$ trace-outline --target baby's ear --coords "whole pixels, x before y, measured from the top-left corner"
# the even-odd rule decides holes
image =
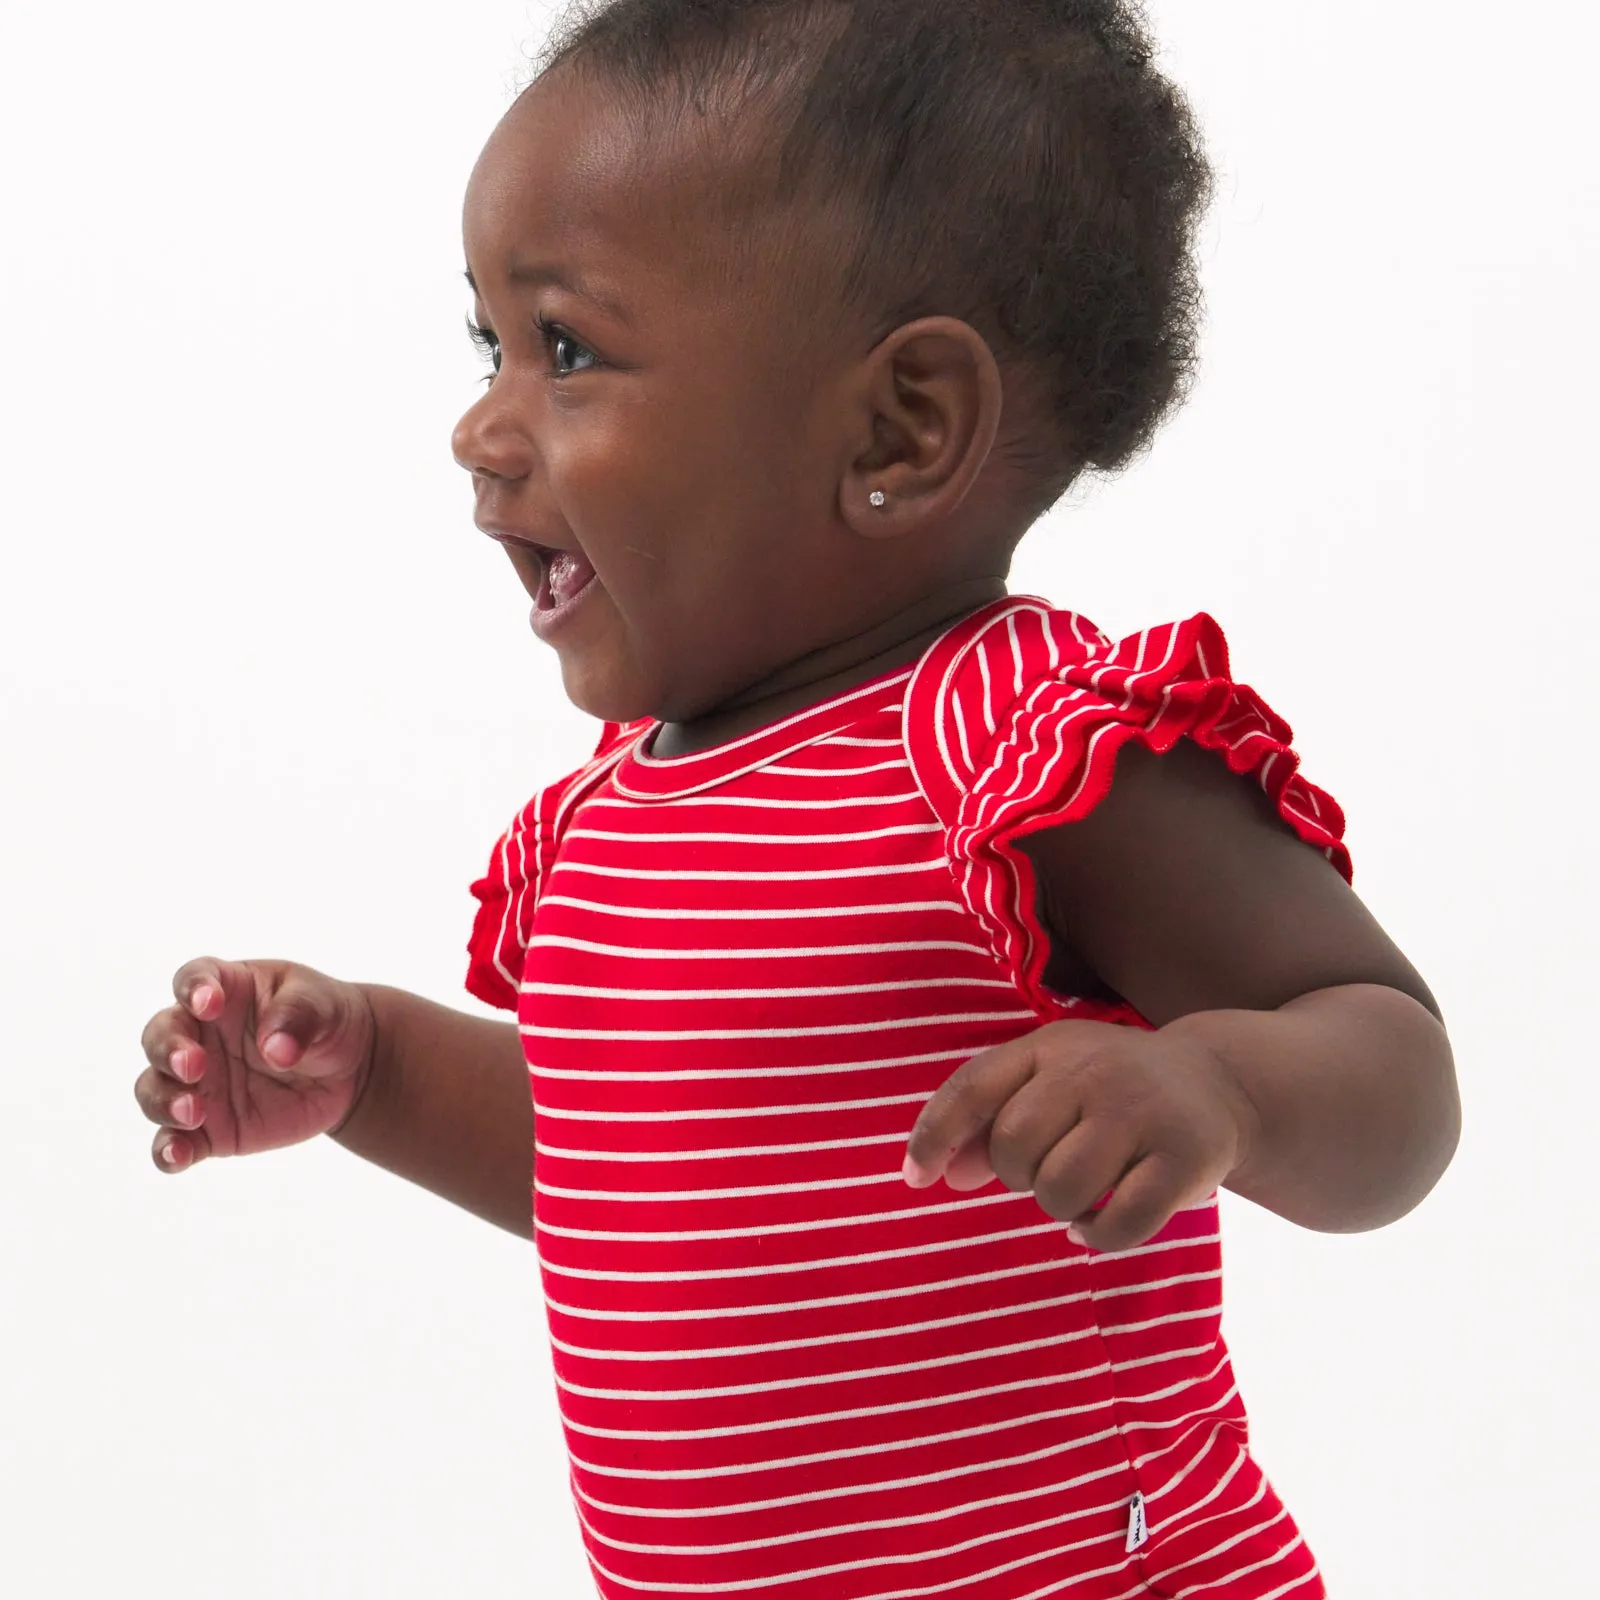
[[[866,537],[892,537],[949,518],[962,504],[987,462],[998,434],[1003,406],[1003,385],[997,362],[986,341],[971,325],[951,317],[929,317],[905,324],[884,338],[867,357],[861,369],[863,409],[870,421],[871,443],[850,465],[839,490],[841,515],[852,529]]]

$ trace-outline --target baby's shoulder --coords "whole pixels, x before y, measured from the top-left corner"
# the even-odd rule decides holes
[[[1046,977],[1054,939],[1038,917],[1065,925],[1093,917],[1082,903],[1089,877],[1075,851],[1110,871],[1109,903],[1120,905],[1160,844],[1185,860],[1221,811],[1250,820],[1273,815],[1349,877],[1343,814],[1331,796],[1302,777],[1289,725],[1253,689],[1234,680],[1226,640],[1217,622],[1205,613],[1113,640],[1081,615],[1030,597],[1015,597],[985,608],[947,634],[922,660],[908,687],[905,706],[905,747],[919,786],[945,828],[948,857],[966,898],[1010,963],[1016,983],[1044,1015],[1058,1004],[1062,979]],[[1119,804],[1104,806],[1116,780]],[[1248,804],[1242,786],[1263,791]]]
[[[1250,688],[1233,680],[1228,645],[1219,624],[1203,613],[1114,640],[1081,614],[1021,595],[987,606],[946,635],[922,660],[907,692],[906,740],[919,777],[941,811],[977,795],[1011,788],[1023,768],[1051,784],[1076,767],[1096,764],[1134,738],[1163,754],[1185,735],[1209,748],[1227,751],[1237,772],[1290,751],[1292,729]]]

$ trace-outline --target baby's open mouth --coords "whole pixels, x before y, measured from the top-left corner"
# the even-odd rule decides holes
[[[582,551],[536,547],[543,569],[531,620],[540,633],[557,624],[577,605],[596,577],[595,569]]]
[[[560,609],[575,600],[596,576],[593,566],[581,552],[572,550],[541,550],[544,566],[544,578],[537,600],[542,611]]]

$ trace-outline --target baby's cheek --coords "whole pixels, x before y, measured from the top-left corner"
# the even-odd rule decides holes
[[[598,583],[557,644],[565,691],[573,704],[598,720],[625,723],[654,715],[661,699],[661,686],[641,664],[641,652],[608,593]]]

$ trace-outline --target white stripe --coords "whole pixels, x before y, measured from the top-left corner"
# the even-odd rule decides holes
[[[975,1052],[969,1047],[900,1057],[872,1059],[864,1061],[777,1068],[748,1067],[719,1069],[648,1071],[564,1069],[532,1064],[534,1075],[564,1080],[639,1082],[714,1081],[834,1075],[859,1071],[876,1070],[970,1058]]]
[[[909,1030],[957,1023],[1033,1021],[1032,1011],[1010,1010],[1006,1011],[913,1016],[869,1022],[786,1029],[673,1029],[635,1030],[556,1027],[548,1024],[521,1024],[520,1031],[525,1035],[546,1038],[616,1042],[694,1042],[754,1039],[797,1039]]]
[[[1120,1373],[1155,1365],[1162,1365],[1215,1352],[1217,1342],[1213,1341],[1202,1345],[1166,1351],[1138,1358],[1119,1360],[1113,1363],[1114,1370]]]
[[[1151,1521],[1151,1532],[1181,1532],[1186,1534],[1221,1520],[1230,1520],[1248,1511],[1264,1497],[1269,1485],[1264,1477],[1259,1477],[1257,1488],[1246,1501],[1234,1506],[1227,1506],[1207,1516],[1195,1518],[1194,1513],[1220,1498],[1246,1464],[1253,1465],[1246,1451],[1241,1451],[1221,1476],[1203,1497],[1164,1519]]]
[[[1121,1540],[1119,1533],[1077,1542],[1010,1561],[965,1577],[931,1585],[877,1592],[860,1600],[920,1600],[924,1597],[941,1594],[1085,1548]],[[788,1577],[781,1576],[710,1584],[665,1583],[653,1579],[647,1588],[654,1593],[722,1593],[772,1587],[789,1581]],[[1131,1554],[1111,1566],[1072,1575],[1021,1598],[1032,1600],[1093,1578],[1123,1571],[1137,1559]],[[590,1560],[596,1571],[609,1580],[637,1588],[646,1587],[632,1582],[602,1566],[591,1553]],[[1143,1593],[1145,1586],[1142,1582],[1131,1594]]]
[[[822,1297],[782,1303],[764,1303],[705,1308],[635,1311],[573,1307],[546,1296],[546,1304],[553,1310],[583,1320],[659,1323],[673,1321],[706,1321],[802,1312],[842,1306],[882,1302],[944,1292],[977,1284],[996,1283],[1047,1271],[1062,1271],[1081,1267],[1081,1259],[1038,1262],[1000,1270],[873,1291]],[[680,1437],[677,1433],[654,1435],[629,1433],[618,1437]],[[713,1434],[692,1436],[718,1436],[722,1431],[743,1432],[747,1429],[713,1430]]]
[[[894,1182],[904,1183],[903,1173],[896,1171],[888,1174],[874,1174],[796,1183],[654,1192],[634,1190],[595,1190],[547,1184],[536,1178],[535,1192],[556,1198],[618,1203],[697,1202],[715,1199],[753,1198],[787,1194],[820,1194]]]
[[[1115,1437],[1115,1428],[1006,1458],[964,1463],[959,1467],[897,1479],[860,1482],[805,1499],[832,1498],[844,1493],[862,1494],[895,1490],[1029,1464],[1074,1449],[1080,1449]],[[739,1474],[741,1468],[736,1467],[729,1469],[715,1469],[704,1474],[686,1473],[679,1476],[693,1478]],[[573,1457],[574,1464],[607,1476],[628,1476],[632,1475],[593,1468]],[[699,1508],[700,1514],[725,1514],[726,1508],[714,1505],[705,1505]],[[740,1509],[754,1509],[787,1503],[783,1501],[754,1502]]]
[[[1206,1460],[1223,1431],[1233,1426],[1231,1419],[1219,1418],[1215,1423],[1192,1456],[1157,1488],[1146,1493],[1146,1503],[1159,1500],[1186,1480]],[[1235,1453],[1241,1462],[1247,1453],[1247,1447],[1240,1444]]]
[[[569,1450],[571,1465],[602,1476],[647,1481],[707,1481],[728,1477],[736,1477],[875,1456],[899,1450],[916,1450],[978,1438],[1013,1429],[1108,1409],[1103,1402],[1018,1416],[937,1434],[900,1439],[879,1439],[830,1451],[812,1452],[784,1458],[762,1458],[713,1467],[662,1469],[611,1466],[590,1461]],[[1076,1436],[1056,1444],[1055,1449],[1062,1453],[1115,1437],[1116,1429],[1110,1426],[1096,1434]]]
[[[1185,1391],[1212,1382],[1227,1367],[1229,1358],[1225,1356],[1208,1372],[1196,1377],[1188,1377],[1160,1388],[1137,1395],[1119,1394],[1119,1400],[1128,1405],[1141,1405],[1172,1398]],[[1170,1419],[1129,1420],[1121,1425],[1124,1432],[1165,1427],[1171,1425]],[[1188,1420],[1196,1420],[1206,1412],[1188,1413]],[[1225,1401],[1226,1397],[1206,1409],[1214,1411]],[[1228,1393],[1236,1392],[1236,1384]]]
[[[1135,1468],[1159,1466],[1176,1452],[1186,1447],[1202,1422],[1209,1418],[1214,1424],[1198,1457],[1192,1459],[1181,1471],[1177,1481],[1181,1481],[1193,1472],[1199,1459],[1210,1453],[1222,1430],[1232,1419],[1221,1415],[1217,1408],[1203,1412],[1198,1422],[1191,1424],[1188,1432],[1162,1446],[1133,1458]],[[1218,1408],[1225,1404],[1228,1396],[1223,1396],[1217,1403]]]
[[[945,940],[908,941],[805,947],[769,948],[727,947],[684,949],[647,948],[608,944],[560,934],[535,934],[527,948],[562,948],[622,958],[657,960],[787,960],[906,953],[955,952],[976,954],[992,960],[992,954],[987,947],[965,941]]]
[[[1227,1586],[1248,1575],[1281,1562],[1303,1544],[1303,1535],[1297,1534],[1295,1538],[1268,1556],[1233,1570],[1218,1579],[1211,1580],[1177,1591],[1173,1600],[1183,1600],[1190,1595],[1227,1593]],[[1281,1586],[1261,1600],[1272,1600],[1309,1580],[1311,1574]]]
[[[933,1370],[1069,1344],[1094,1336],[1095,1330],[1091,1327],[1060,1335],[916,1361],[857,1370],[773,1380],[760,1383],[670,1390],[616,1390],[576,1384],[557,1373],[554,1380],[561,1389],[587,1398],[650,1401],[673,1401],[739,1397],[893,1376],[911,1372]]]
[[[983,639],[1000,618],[1018,610],[1033,611],[1044,617],[1046,609],[1039,603],[1021,600],[1018,604],[986,622],[977,636],[968,642],[947,666],[933,699],[936,744],[950,782],[959,790],[965,792],[968,787],[963,781],[963,772],[972,774],[974,767],[966,735],[966,719],[961,711],[955,681],[962,667],[976,650],[981,657]],[[945,730],[946,707],[956,728],[964,766],[959,770],[952,758]],[[909,750],[913,741],[902,731]]]
[[[897,736],[885,737],[873,737],[834,735],[822,742],[826,745],[836,745],[848,747],[874,748],[881,747],[898,748],[903,746],[903,740]]]
[[[714,1281],[878,1264],[890,1260],[902,1260],[956,1249],[987,1245],[1048,1233],[1063,1236],[1067,1224],[1051,1221],[1044,1224],[906,1247],[844,1256],[741,1267],[664,1272],[642,1272],[564,1267],[551,1262],[541,1253],[538,1259],[547,1271],[568,1278],[633,1283],[676,1283]],[[1058,1257],[1054,1264],[1064,1263],[1070,1257]]]
[[[892,826],[868,831],[815,834],[757,834],[741,832],[691,832],[641,833],[580,828],[571,829],[564,836],[564,841],[579,838],[628,843],[677,845],[692,843],[714,843],[809,846],[852,843],[943,832],[942,825],[936,822]]]
[[[1039,620],[1043,637],[1047,647],[1047,671],[1052,677],[1058,672],[1061,664],[1061,654],[1055,628],[1042,616]],[[1086,644],[1076,626],[1076,618],[1069,613],[1071,629],[1077,642],[1081,645]]]
[[[863,984],[780,988],[672,989],[615,988],[555,982],[523,982],[519,992],[534,995],[655,1002],[670,1001],[719,1001],[792,999],[895,993],[927,989],[947,989],[955,987],[1000,989],[1014,994],[1014,985],[1003,979],[968,977],[944,977]]]
[[[1037,1234],[1066,1235],[1067,1222],[1038,1222],[1031,1227],[1012,1227],[996,1234],[972,1234],[964,1238],[944,1238],[928,1245],[910,1245],[900,1250],[870,1250],[858,1256],[831,1256],[813,1261],[768,1261],[757,1267],[709,1267],[688,1272],[611,1272],[593,1267],[563,1267],[541,1255],[538,1265],[565,1278],[597,1278],[607,1283],[702,1283],[719,1278],[769,1277],[780,1272],[820,1272],[831,1267],[869,1267],[881,1261],[905,1261],[913,1256],[930,1256],[946,1250],[964,1250],[974,1245],[998,1245]],[[1118,1253],[1118,1259],[1217,1243],[1219,1235],[1209,1234],[1202,1238],[1176,1238]],[[1204,1343],[1188,1354],[1212,1348]],[[1097,1299],[1107,1290],[1092,1290]],[[1122,1362],[1119,1366],[1132,1366],[1140,1363]],[[1057,1261],[1069,1261],[1070,1256],[1061,1256]],[[644,1236],[627,1234],[627,1239]],[[1168,1360],[1168,1354],[1154,1360]],[[1023,1195],[1010,1195],[1020,1201]]]
[[[1102,1328],[1102,1333],[1107,1336],[1125,1334],[1207,1317],[1218,1316],[1218,1306],[1214,1304],[1203,1308],[1175,1313],[1127,1324]]]
[[[663,1151],[600,1151],[559,1148],[535,1141],[536,1153],[551,1157],[611,1163],[672,1164],[683,1161],[756,1157],[863,1148],[904,1142],[907,1136],[903,1131],[885,1134],[792,1144]]]
[[[1120,1467],[1104,1468],[1057,1483],[973,1501],[919,1514],[852,1523],[718,1545],[656,1546],[629,1543],[606,1536],[584,1520],[584,1525],[595,1537],[611,1547],[642,1553],[705,1555],[737,1553],[847,1535],[918,1526],[931,1522],[950,1521],[971,1513],[1068,1491],[1124,1470]],[[583,1500],[598,1509],[636,1516],[701,1516],[701,1509],[665,1510],[658,1508],[628,1508],[603,1504],[584,1494]],[[1068,1513],[1063,1521],[1098,1515],[1127,1503],[1125,1497],[1106,1506],[1091,1507]]]
[[[610,1438],[658,1441],[721,1438],[827,1425],[831,1423],[900,1414],[1042,1388],[1044,1384],[1037,1376],[1022,1380],[955,1393],[938,1393],[895,1404],[807,1414],[730,1427],[658,1431],[610,1429],[565,1420],[566,1428],[586,1434]],[[1109,1365],[1103,1362],[1095,1366],[1059,1375],[1062,1383],[1078,1383],[1110,1373]],[[1088,1409],[1109,1409],[1113,1402],[1103,1401]]]
[[[763,766],[762,770],[768,774],[792,777],[815,778],[833,778],[851,776],[865,776],[880,772],[905,770],[909,765],[905,758],[858,767],[825,767],[809,768],[777,763]]]
[[[702,1108],[678,1108],[662,1111],[571,1110],[546,1107],[540,1112],[545,1120],[582,1121],[647,1124],[703,1120],[753,1120],[785,1115],[818,1114],[924,1104],[932,1097],[930,1091],[909,1094],[836,1102]]]
[[[1023,750],[1015,737],[1002,742],[984,773],[975,778],[972,791],[978,792],[1009,759],[1016,767],[1011,781],[1003,791],[982,796],[976,816],[951,843],[951,855],[971,861],[971,841],[992,824],[996,815],[1042,806],[1066,751],[1064,743],[1068,727],[1086,715],[1103,714],[1103,707],[1086,700],[1083,706],[1054,723],[1055,753],[1047,760],[1025,796],[1019,791],[1026,780],[1031,757],[1039,751],[1039,730],[1035,725],[1030,746]],[[1074,770],[1078,781],[1069,796],[1051,795],[1049,809],[1060,814],[1072,810],[1081,796],[1094,769],[1097,749],[1103,738],[1128,725],[1118,718],[1093,729],[1085,739],[1083,753]],[[1169,629],[1166,656],[1152,669],[1144,666],[1150,631],[1139,634],[1134,669],[1129,675],[1119,711],[1131,709],[1138,692],[1139,680],[1164,671],[1176,650],[1178,630]],[[1009,919],[998,917],[991,898],[986,907],[993,925],[1001,930],[1020,929],[1024,939],[1023,964],[1032,961],[1034,942],[1032,920],[1017,903],[1013,905]],[[1047,679],[1034,689],[1027,702],[1027,710],[1052,686]],[[1102,677],[1117,665],[1109,660],[1090,677],[1097,690]],[[1016,872],[1011,872],[1009,887],[1015,903],[1021,890]],[[991,894],[995,874],[988,875]],[[967,874],[970,896],[971,869]],[[1081,689],[1072,698],[1083,697]]]
[[[1163,1579],[1169,1578],[1174,1574],[1219,1557],[1246,1540],[1254,1537],[1286,1519],[1288,1515],[1287,1509],[1281,1507],[1276,1513],[1265,1520],[1234,1534],[1204,1553],[1163,1569]],[[1178,1592],[1183,1595],[1206,1591],[1216,1594],[1210,1583]],[[1186,1535],[1192,1530],[1186,1525],[1182,1530]],[[1247,1573],[1257,1569],[1252,1567],[1243,1569]]]
[[[908,1220],[963,1208],[1034,1200],[1031,1193],[1008,1193],[978,1197],[952,1202],[874,1213],[848,1215],[837,1218],[819,1218],[789,1223],[770,1223],[750,1227],[673,1231],[613,1231],[581,1229],[547,1223],[536,1217],[536,1228],[555,1236],[595,1239],[616,1242],[682,1242],[744,1238],[825,1230],[883,1221]]]
[[[540,1255],[540,1264],[547,1270],[565,1277],[618,1282],[659,1283],[696,1282],[850,1267],[911,1258],[955,1249],[995,1244],[1043,1234],[1065,1235],[1066,1223],[1051,1221],[1026,1227],[861,1254],[743,1267],[665,1272],[645,1271],[641,1272],[589,1269],[558,1265]],[[1218,1242],[1215,1234],[1201,1238],[1159,1242],[1120,1255],[1155,1254],[1186,1246]],[[1097,1299],[1107,1291],[1093,1290]]]
[[[1130,1294],[1150,1292],[1203,1281],[1220,1280],[1222,1275],[1219,1268],[1207,1271],[1124,1285],[1108,1289],[1097,1289],[1095,1293],[1096,1301]]]
[[[642,747],[642,741],[657,730],[653,727],[641,735],[641,746],[635,755],[641,765],[662,770],[690,771],[694,763],[710,756],[723,757],[757,741],[766,743],[785,730],[828,708],[846,706],[857,700],[889,691],[909,679],[913,669],[908,669],[871,682],[857,689],[846,691],[710,750],[673,758],[659,758],[649,755]],[[898,706],[873,709],[880,713],[899,709]],[[812,742],[826,740],[831,734],[821,733]],[[862,718],[874,713],[863,710]]]
[[[552,1346],[571,1356],[600,1361],[636,1362],[647,1365],[658,1362],[721,1360],[908,1336],[1058,1309],[1090,1299],[1088,1290],[1032,1302],[1012,1304],[946,1317],[876,1328],[836,1330],[824,1335],[744,1345],[710,1347],[696,1350],[613,1350],[578,1346],[551,1336]]]
[[[776,1536],[769,1539],[748,1541],[748,1548],[763,1548],[854,1532],[920,1525],[1057,1493],[1063,1493],[1113,1475],[1126,1474],[1126,1466],[1120,1463],[1057,1482],[996,1496],[990,1496],[930,1512]],[[844,1497],[857,1492],[855,1486],[739,1504],[721,1504],[709,1507],[636,1507],[600,1501],[573,1481],[572,1486],[578,1498],[598,1510],[639,1518],[664,1519],[740,1514],[784,1508]]]
[[[766,909],[729,909],[655,908],[604,903],[548,892],[540,897],[540,906],[561,905],[594,913],[633,919],[642,918],[681,921],[791,921],[803,918],[808,919],[934,911],[962,912],[964,908],[957,902],[944,900],[818,907],[786,907]]]
[[[493,956],[493,964],[504,980],[514,989],[521,975],[513,975],[501,959],[514,918],[518,946],[522,946],[522,908],[527,895],[544,881],[544,830],[542,816],[551,798],[552,790],[542,791],[514,817],[500,855],[502,882],[508,887],[514,881],[510,872],[509,849],[511,837],[516,838],[522,887],[515,896],[508,895]],[[572,779],[563,793],[551,829],[552,835],[557,835],[563,818],[575,800],[621,760],[628,747],[624,743],[607,755],[594,759]],[[534,871],[530,874],[527,870],[526,840],[530,814],[535,847]]]
[[[510,919],[517,904],[508,893],[492,955],[492,964],[504,981],[514,990],[518,980],[505,965],[502,956],[505,950]],[[524,813],[519,812],[501,839],[497,853],[500,863],[500,883],[509,886],[512,881],[509,860],[509,849],[513,837],[517,837],[525,875],[525,851],[521,845],[521,837],[517,832],[517,825]]]
[[[880,878],[924,872],[949,870],[949,864],[942,855],[923,861],[834,869],[779,871],[733,870],[648,869],[627,866],[611,866],[562,858],[549,875],[553,882],[557,874],[581,873],[598,876],[639,881],[764,883],[769,882],[808,882]]]
[[[963,1209],[1034,1200],[1030,1192],[1006,1192],[991,1195],[979,1194],[951,1202],[928,1204],[915,1208],[789,1223],[770,1223],[762,1226],[725,1229],[674,1231],[609,1231],[577,1229],[549,1224],[536,1217],[535,1224],[538,1229],[560,1237],[590,1238],[618,1242],[679,1242],[765,1236],[769,1234],[806,1232],[880,1221],[904,1220]],[[1119,1368],[1144,1364],[1148,1361],[1170,1359],[1168,1354],[1118,1363]],[[1195,1241],[1184,1240],[1153,1248],[1177,1248]],[[1183,1209],[1198,1210],[1210,1209],[1207,1205]]]
[[[926,1563],[964,1553],[1005,1540],[1020,1538],[1047,1529],[1057,1529],[1072,1521],[1116,1509],[1119,1503],[1060,1514],[1035,1522],[999,1529],[971,1537],[950,1546],[888,1554],[804,1569],[798,1569],[757,1581],[757,1587],[812,1579],[870,1568]],[[586,1531],[612,1548],[637,1553],[694,1557],[752,1548],[751,1542],[729,1546],[647,1546],[605,1538],[579,1513]],[[1117,1536],[1103,1534],[1063,1548],[1076,1549],[1109,1542]],[[761,1541],[756,1547],[769,1547],[775,1541]]]
[[[1275,1600],[1320,1579],[1320,1568],[1314,1561],[1312,1568],[1302,1576],[1282,1584],[1260,1597],[1260,1600]]]
[[[970,772],[973,765],[969,748],[966,727],[967,719],[960,705],[958,691],[952,688],[949,700],[951,717],[955,724],[964,764],[963,771]],[[946,755],[950,778],[960,787],[960,778]],[[941,747],[944,747],[943,722],[942,716],[936,725],[940,736]],[[941,712],[945,706],[942,695],[936,706]],[[907,745],[909,751],[910,743],[908,738]]]
[[[990,824],[996,812],[1015,808],[1023,810],[1040,805],[1050,788],[1052,772],[1064,753],[1063,740],[1068,726],[1087,715],[1104,714],[1105,706],[1085,699],[1083,704],[1059,721],[1056,727],[1056,752],[1025,796],[1018,791],[1028,775],[1025,760],[1016,759],[1029,753],[1016,750],[1010,740],[997,751],[988,768],[973,783],[974,792],[993,780],[1008,759],[1016,760],[1016,772],[1005,790],[983,796],[973,832]],[[1144,667],[1144,654],[1150,638],[1150,630],[1140,633],[1134,670],[1130,674],[1120,704],[1113,703],[1118,712],[1130,711],[1138,695],[1138,680],[1165,672],[1176,651],[1178,632],[1172,629],[1163,659],[1151,668]],[[1101,738],[1116,729],[1131,726],[1119,720],[1095,728],[1086,741],[1084,756],[1077,768],[1078,783],[1069,796],[1053,796],[1048,807],[1053,813],[1072,810],[1087,784],[1093,766],[1092,753]],[[1030,695],[1030,705],[1051,685],[1043,682]],[[1093,676],[1095,683],[1115,665],[1108,661]]]
[[[683,797],[637,799],[623,796],[599,796],[588,802],[587,809],[609,807],[637,811],[667,807],[696,807],[718,806],[751,809],[788,810],[829,810],[904,803],[926,799],[918,789],[906,792],[879,795],[870,793],[823,799],[733,797],[712,793]]]
[[[1239,1394],[1236,1382],[1211,1403],[1199,1409],[1174,1418],[1154,1419],[1133,1423],[1122,1423],[1124,1434],[1134,1431],[1178,1431],[1180,1436],[1161,1449],[1146,1452],[1133,1459],[1136,1468],[1155,1463],[1162,1457],[1182,1447],[1187,1435],[1210,1419],[1215,1419],[1225,1405]],[[1192,1384],[1176,1387],[1197,1387],[1208,1379],[1197,1379]]]
[[[1096,1259],[1102,1262],[1123,1260],[1160,1251],[1178,1249],[1193,1245],[1220,1243],[1220,1232],[1214,1231],[1207,1234],[1171,1239],[1119,1251],[1097,1253]],[[1216,1192],[1205,1200],[1180,1209],[1174,1216],[1213,1209],[1216,1203]]]

